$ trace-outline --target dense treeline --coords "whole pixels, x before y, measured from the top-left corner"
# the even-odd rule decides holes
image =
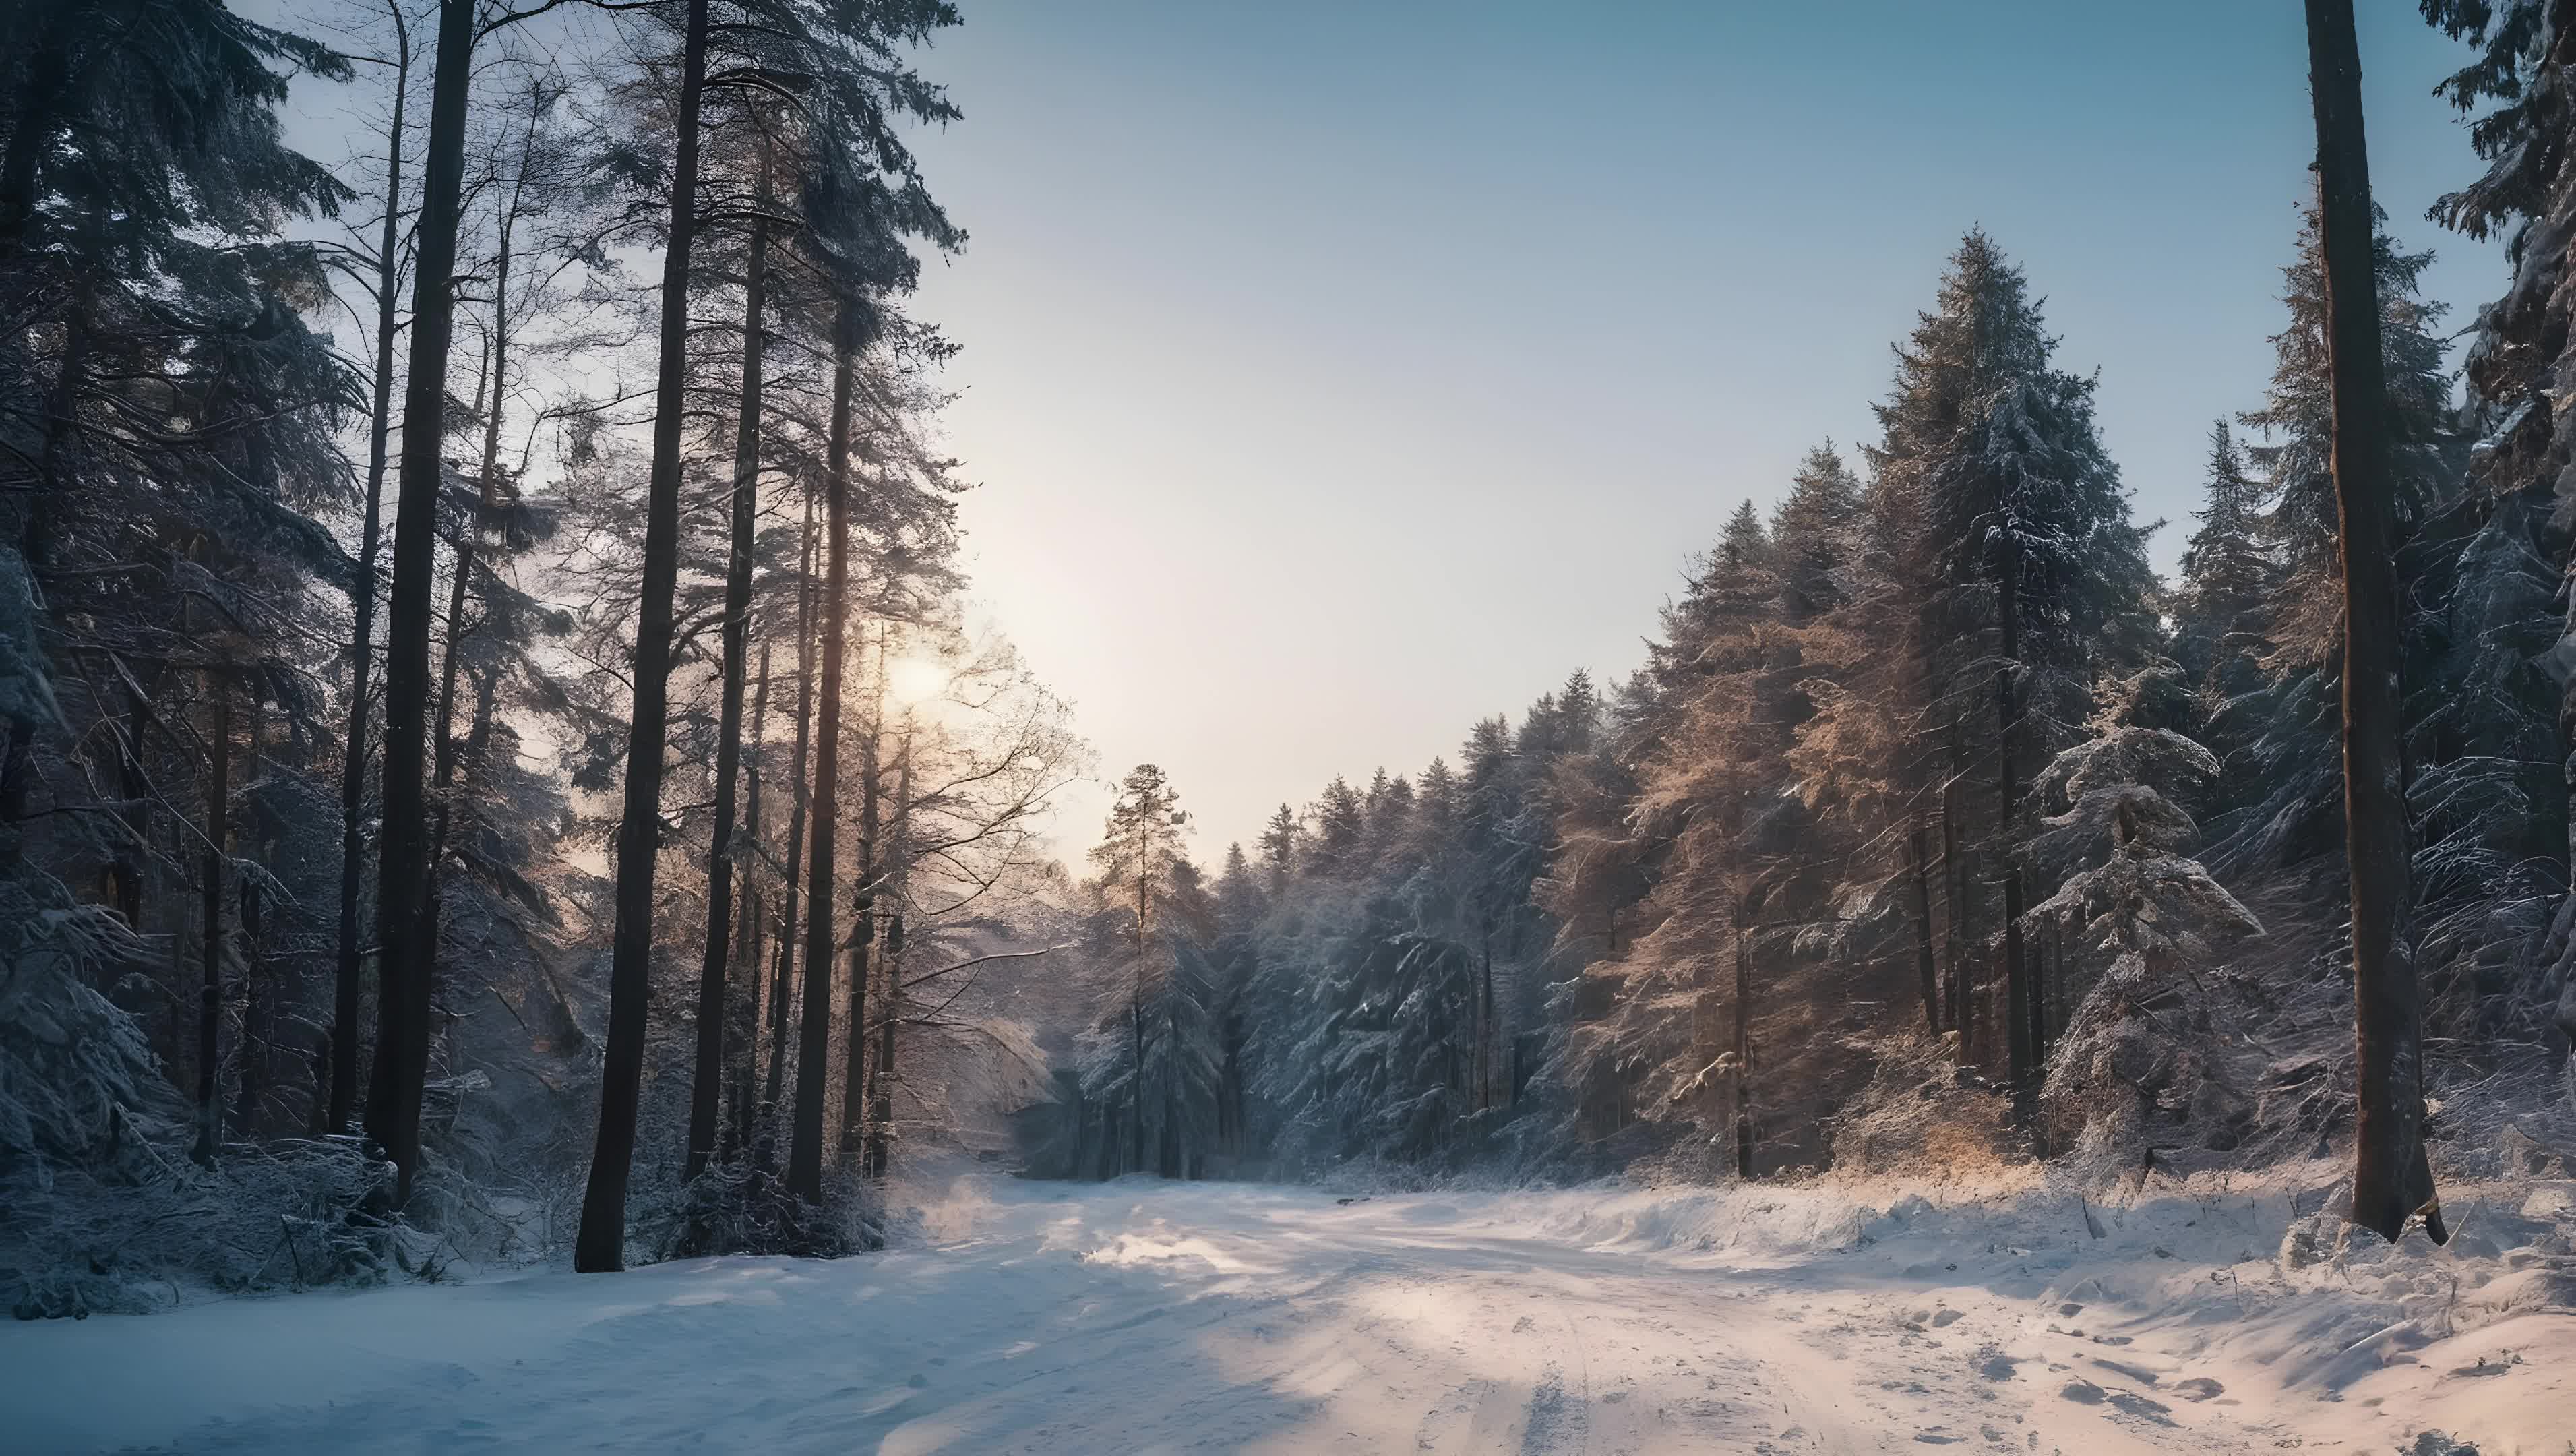
[[[1064,1175],[1295,1175],[1346,1163],[1567,1174],[1659,1164],[1693,1174],[2030,1156],[2250,1158],[2359,1140],[2373,1225],[2429,1210],[2418,1085],[2440,1096],[2436,1159],[2457,1164],[2539,1110],[2576,1028],[2576,897],[2567,893],[2576,684],[2558,373],[2570,330],[2567,35],[2540,0],[2425,0],[2426,16],[2477,54],[2447,85],[2491,170],[2434,210],[2447,226],[2510,238],[2511,287],[2481,318],[2458,399],[2417,254],[2371,223],[2346,5],[2314,2],[2321,181],[2287,261],[2271,386],[2210,432],[2208,487],[2176,582],[2159,581],[2082,374],[1999,244],[1969,233],[1897,350],[1874,441],[1757,483],[1667,608],[1643,668],[1606,689],[1584,673],[1414,773],[1333,782],[1209,872],[1191,861],[1180,785],[1138,766],[1079,880],[1047,856],[1047,804],[1087,763],[1062,705],[962,606],[957,466],[938,444],[947,340],[909,308],[922,261],[963,247],[906,140],[959,114],[913,58],[959,15],[945,0],[352,0],[291,34],[204,0],[33,0],[0,69],[0,1285],[28,1317],[131,1305],[155,1279],[292,1285],[566,1249],[588,1271],[679,1251],[843,1251],[879,1236],[884,1182],[915,1146],[991,1154]],[[305,157],[280,129],[291,87],[351,98],[345,156]]]
[[[2447,85],[2497,169],[2434,211],[2454,227],[2511,232],[2516,283],[2479,329],[2462,401],[2444,369],[2441,309],[2416,291],[2429,259],[2384,232],[2333,260],[2316,209],[2287,244],[2275,370],[2265,394],[2210,427],[2208,480],[2176,582],[2156,579],[2126,485],[2094,426],[2095,379],[2067,368],[2023,272],[1982,232],[1967,235],[1905,339],[1869,445],[1814,448],[1764,513],[1746,501],[1691,572],[1641,670],[1604,693],[1580,672],[1520,718],[1477,724],[1459,759],[1280,809],[1252,854],[1235,845],[1211,884],[1159,829],[1177,811],[1158,770],[1138,769],[1119,804],[1085,963],[1101,1009],[1068,1046],[1058,1103],[1030,1120],[1043,1163],[1064,1172],[1294,1170],[1351,1158],[1446,1169],[1489,1158],[1557,1174],[1662,1164],[1693,1174],[2079,1153],[2128,1165],[2319,1151],[2356,1135],[2355,960],[2400,966],[2422,985],[2422,1018],[2376,1052],[2399,1108],[2416,1076],[2441,1104],[2436,1158],[2491,1161],[2502,1121],[2543,1115],[2576,1024],[2570,926],[2564,576],[2569,560],[2550,372],[2568,326],[2560,21],[2538,4],[2435,4],[2427,16],[2481,54]],[[2392,573],[2397,696],[2385,754],[2399,765],[2398,894],[2357,947],[2347,844],[2344,507],[2338,504],[2334,267],[2352,296],[2375,295],[2391,544],[2367,565]]]
[[[906,1126],[950,1136],[1028,1071],[981,969],[1023,951],[1046,802],[1084,762],[1061,705],[961,613],[955,469],[934,444],[945,341],[903,307],[923,255],[961,247],[903,139],[958,112],[907,58],[958,17],[942,0],[696,0],[600,7],[393,0],[321,11],[312,37],[251,23],[212,0],[98,4],[33,4],[0,72],[0,615],[0,962],[7,976],[0,1062],[0,1278],[22,1315],[115,1307],[160,1273],[251,1285],[369,1276],[401,1264],[560,1247],[580,1208],[579,1265],[615,1269],[636,1249],[841,1248],[873,1238],[873,1186]],[[363,116],[342,157],[306,158],[281,139],[289,86],[340,88]]]

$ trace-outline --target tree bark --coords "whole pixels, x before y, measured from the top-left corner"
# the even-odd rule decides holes
[[[764,732],[767,715],[772,643],[764,634],[751,719],[750,746],[745,762],[745,792],[743,881],[732,964],[740,969],[728,997],[727,1063],[731,1116],[728,1133],[731,1148],[737,1155],[753,1146],[757,1087],[755,1072],[760,1004],[761,903],[754,885],[761,865],[761,805],[765,762]]]
[[[2424,1111],[2419,993],[2412,959],[2409,842],[2399,718],[2399,624],[2394,562],[2395,459],[2390,435],[2357,38],[2351,0],[2306,0],[2316,132],[2321,251],[2333,417],[2333,470],[2341,520],[2344,602],[2343,741],[2359,1073],[2352,1220],[2394,1242],[2417,1212],[2437,1245],[2447,1239],[2422,1138]]]
[[[862,1152],[866,1101],[865,1070],[870,963],[875,935],[874,921],[881,820],[880,808],[881,742],[884,696],[885,638],[880,631],[874,703],[862,749],[860,781],[861,794],[855,915],[847,996],[847,1025],[840,1138],[840,1155],[856,1162]]]
[[[1736,913],[1734,944],[1734,982],[1733,1047],[1735,1058],[1735,1111],[1734,1134],[1737,1177],[1749,1180],[1754,1176],[1754,1138],[1749,1099],[1750,1079],[1749,1003],[1752,985],[1748,947],[1749,925],[1740,903]]]
[[[798,592],[796,737],[789,783],[793,800],[785,848],[785,874],[777,933],[777,962],[772,979],[769,1017],[770,1049],[761,1100],[762,1137],[774,1136],[776,1114],[783,1094],[786,1051],[790,1037],[799,932],[799,902],[809,804],[807,769],[813,710],[816,593],[813,572],[816,548],[812,492],[807,490],[804,503]]]
[[[872,1102],[864,1165],[865,1176],[882,1180],[889,1171],[894,1072],[900,1011],[901,977],[905,930],[904,916],[899,908],[890,915],[883,956],[884,986],[883,1003],[878,1012],[878,1041],[871,1078]]]
[[[2019,742],[2021,734],[2019,635],[2019,555],[2006,536],[1996,554],[1997,605],[2000,636],[1996,684],[1998,715],[1998,790],[1996,850],[2002,860],[2005,1049],[2007,1078],[2023,1117],[2031,1113],[2036,1073],[2032,1032],[2033,997],[2021,922],[2024,894],[2019,852],[2020,788],[2017,775]]]
[[[909,718],[899,754],[895,819],[888,858],[896,886],[882,959],[884,986],[878,1017],[878,1041],[871,1076],[871,1107],[864,1170],[868,1177],[883,1179],[889,1170],[895,1058],[902,1003],[902,962],[905,943],[905,922],[902,908],[907,899],[909,859],[907,853],[911,801],[911,730]]]
[[[731,507],[731,527],[722,632],[722,679],[715,775],[715,801],[699,991],[691,1106],[683,1179],[694,1181],[714,1157],[720,1115],[729,942],[734,932],[734,863],[742,855],[736,843],[736,781],[739,777],[760,450],[767,232],[765,222],[755,221],[751,230]]]
[[[822,1195],[825,1093],[831,1012],[830,968],[833,961],[833,920],[829,908],[835,873],[840,721],[848,608],[851,402],[860,332],[860,301],[844,298],[835,331],[836,366],[826,480],[828,552],[822,607],[823,628],[810,821],[810,881],[813,908],[806,921],[805,977],[796,1086],[786,1184],[791,1193],[819,1205]]]
[[[846,1017],[848,1030],[845,1043],[839,1148],[839,1157],[855,1165],[861,1152],[864,1127],[865,1056],[868,1024],[866,1017],[871,955],[876,934],[874,901],[867,858],[868,836],[863,832],[860,843],[861,857],[854,900],[853,925],[850,944]],[[827,903],[818,895],[818,909]]]
[[[145,878],[149,867],[150,805],[152,794],[142,760],[144,734],[151,721],[143,691],[129,681],[127,724],[119,744],[121,793],[131,807],[121,812],[131,843],[120,847],[111,869],[117,910],[130,929],[140,934],[143,928]]]
[[[1946,916],[1944,937],[1948,953],[1946,985],[1950,1009],[1949,1024],[1957,1036],[1955,1059],[1963,1067],[1975,1064],[1974,1010],[1968,972],[1964,886],[1957,821],[1955,788],[1945,785],[1942,797],[1941,822],[1942,848],[1941,866]]]
[[[1918,822],[1910,833],[1912,887],[1914,894],[1914,923],[1919,990],[1929,1033],[1937,1039],[1942,1029],[1942,1012],[1932,926],[1925,829]]]
[[[272,1010],[271,998],[264,995],[266,975],[263,952],[263,903],[257,877],[244,873],[236,883],[235,915],[240,952],[242,1009],[236,1055],[238,1069],[232,1123],[243,1138],[258,1138],[258,1108],[266,1093],[266,1067],[263,1059],[269,1041],[267,1024]],[[258,783],[265,733],[263,698],[254,679],[249,687],[243,775],[249,784]],[[255,811],[244,854],[265,860]]]
[[[420,1116],[429,1055],[432,997],[429,962],[419,935],[430,857],[425,775],[437,510],[441,487],[447,371],[454,322],[453,293],[472,51],[477,21],[475,0],[441,0],[416,268],[388,615],[386,718],[378,881],[379,1005],[377,1048],[366,1107],[366,1132],[397,1166],[395,1205],[406,1200],[420,1161]]]
[[[231,716],[230,689],[219,672],[207,674],[213,698],[208,744],[210,761],[201,898],[201,976],[196,1039],[196,1137],[191,1156],[200,1166],[212,1166],[221,1136],[221,1106],[217,1092],[219,1073],[219,1042],[222,1008],[223,901],[228,869]]]
[[[329,1086],[324,1131],[345,1131],[355,1110],[362,965],[360,914],[370,672],[373,665],[373,630],[381,540],[381,507],[391,429],[391,402],[396,314],[403,127],[411,57],[406,16],[399,4],[390,4],[397,35],[395,98],[389,133],[385,210],[377,262],[377,325],[368,468],[356,576],[352,584],[351,690],[347,715],[342,781],[342,848],[332,1019],[329,1032]]]
[[[575,1250],[578,1272],[613,1272],[623,1268],[626,1194],[634,1148],[650,989],[655,883],[660,837],[660,796],[667,743],[667,690],[673,643],[688,336],[688,304],[708,27],[708,0],[688,0],[661,304],[656,415],[634,662],[632,727],[617,855],[609,1021],[598,1132]]]
[[[505,210],[500,222],[494,282],[495,321],[486,379],[478,388],[478,402],[485,424],[475,505],[471,517],[458,523],[455,562],[447,611],[440,686],[432,733],[432,830],[418,936],[422,968],[434,984],[439,956],[446,854],[452,829],[458,760],[453,724],[472,580],[479,563],[482,529],[498,502],[495,488],[508,338],[506,314],[510,265],[511,219]]]

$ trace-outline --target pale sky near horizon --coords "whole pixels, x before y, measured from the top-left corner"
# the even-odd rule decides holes
[[[1457,747],[1475,718],[1520,709],[1579,665],[1610,681],[1636,665],[1661,604],[1740,498],[1773,501],[1807,447],[1866,441],[1901,338],[1963,231],[1982,224],[2028,272],[2071,369],[2099,370],[2102,431],[2158,535],[2153,556],[2170,571],[2197,502],[2209,422],[2258,403],[2312,141],[2302,10],[2287,0],[2118,7],[2021,0],[1838,0],[1817,4],[1178,3],[1174,0],[966,0],[966,22],[921,59],[966,116],[919,147],[932,185],[972,237],[961,258],[929,269],[919,308],[960,342],[949,441],[980,485],[964,506],[976,595],[1076,711],[1109,779],[1148,759],[1171,773],[1210,862],[1284,801],[1303,807],[1334,773],[1409,772]],[[2402,243],[2442,254],[2426,283],[2463,328],[2501,287],[2502,257],[2423,220],[2431,198],[2477,174],[2464,132],[2430,87],[2465,55],[2397,0],[2360,5],[2374,184]],[[1059,830],[1068,856],[1095,838],[1105,791],[1070,795]]]

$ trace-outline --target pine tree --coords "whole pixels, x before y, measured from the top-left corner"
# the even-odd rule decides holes
[[[1180,833],[1188,820],[1161,768],[1142,763],[1122,779],[1100,842],[1089,853],[1100,874],[1098,885],[1102,901],[1124,923],[1119,937],[1127,974],[1111,1019],[1124,1019],[1128,1036],[1122,1088],[1128,1104],[1130,1139],[1126,1168],[1141,1170],[1145,1165],[1147,1024],[1158,1012],[1167,1023],[1175,1014],[1156,1000],[1183,993],[1172,990],[1177,940],[1166,927],[1178,895],[1177,875],[1185,864]],[[1166,1094],[1177,1096],[1166,1078]]]
[[[2267,653],[2263,635],[2264,608],[2279,590],[2273,558],[2264,548],[2260,488],[2246,473],[2244,457],[2224,418],[2212,424],[2204,506],[2193,514],[2200,523],[2181,558],[2181,585],[2175,604],[2175,659],[2215,713],[2228,701],[2259,686],[2259,660]]]
[[[2576,249],[2576,193],[2566,186],[2576,28],[2562,8],[2539,0],[2424,0],[2427,22],[2475,48],[2475,57],[2436,88],[2465,115],[2489,107],[2470,124],[2470,141],[2489,167],[2477,180],[2437,201],[2429,216],[2476,239],[2503,235],[2512,279],[2504,295],[2481,313],[2480,329],[2464,365],[2474,395],[2493,413],[2473,465],[2490,498],[2509,503],[2497,517],[2534,521],[2562,509],[2560,482],[2576,444],[2551,400],[2556,381],[2569,376],[2576,302],[2564,287]],[[2576,603],[2562,603],[2516,630],[2558,639],[2545,656],[2555,700],[2547,757],[2560,765],[2556,807],[2526,820],[2539,827],[2576,821],[2576,767],[2564,750],[2576,723],[2576,658],[2567,645]],[[2561,870],[2549,890],[2557,903],[2539,952],[2540,975],[2556,983],[2552,1019],[2561,1037],[2576,1038],[2576,896],[2567,893],[2563,844],[2541,862]],[[2494,567],[2556,585],[2567,572],[2570,540],[2557,530],[2507,536],[2484,557]],[[2541,1000],[2552,991],[2547,982],[2531,988]]]
[[[1365,802],[1344,778],[1337,775],[1326,787],[1312,811],[1314,830],[1306,848],[1304,873],[1327,878],[1348,878],[1365,869],[1363,848],[1366,820]]]
[[[2218,759],[2183,734],[2114,720],[2095,737],[2062,752],[2034,782],[2034,795],[2066,806],[2047,821],[2045,852],[2080,864],[2028,917],[2074,936],[2106,961],[2068,1018],[2062,1042],[2048,1063],[2042,1105],[2085,1149],[2124,1154],[2151,1142],[2154,1119],[2187,1110],[2228,1074],[2215,1060],[2225,1008],[2213,1004],[2200,968],[2214,960],[2214,944],[2263,930],[2258,919],[2189,854],[2198,826],[2176,800],[2219,774]]]
[[[1261,860],[1268,882],[1267,889],[1274,898],[1284,894],[1291,876],[1299,871],[1304,836],[1294,811],[1283,802],[1268,820],[1259,841]]]
[[[1855,586],[1849,574],[1855,543],[1851,538],[1861,513],[1861,484],[1829,441],[1805,455],[1770,523],[1769,536],[1777,557],[1782,621],[1795,629],[1813,623],[1846,605]]]
[[[2238,697],[2210,727],[2214,745],[2226,751],[2229,811],[2212,818],[2212,861],[2228,872],[2308,866],[2325,873],[2339,869],[2342,808],[2339,745],[2341,549],[2331,464],[2333,443],[2325,301],[2316,217],[2304,213],[2293,261],[2284,271],[2288,324],[2274,339],[2276,362],[2263,407],[2241,417],[2268,437],[2245,453],[2265,473],[2261,545],[2275,560],[2254,640],[2268,679]],[[2434,520],[2462,458],[2441,367],[2440,308],[2416,298],[2417,281],[2432,255],[2405,253],[2383,232],[2372,243],[2392,424],[2400,589],[2407,597],[2433,598],[2448,554]],[[2422,682],[2438,649],[2419,614],[2400,622],[2406,677]]]
[[[1968,784],[1971,764],[1986,765],[1994,788],[1981,806],[1967,790],[1965,847],[1993,870],[2001,904],[1987,906],[1974,870],[1953,874],[1963,911],[2000,929],[2000,1005],[1968,1005],[1963,1030],[1997,1027],[2008,1081],[2029,1094],[2040,1058],[2029,970],[2019,928],[2027,904],[2022,851],[2033,829],[2021,782],[2034,754],[2055,751],[2069,726],[2089,717],[2095,680],[2141,666],[2155,635],[2142,535],[2128,516],[2126,491],[2099,440],[2093,417],[2093,381],[2054,369],[2054,346],[2021,274],[1981,232],[1971,232],[1951,261],[1936,305],[1900,354],[1896,394],[1878,410],[1887,437],[1872,459],[1920,501],[1930,561],[1918,653],[1928,706],[1925,735],[1947,761],[1944,781]]]

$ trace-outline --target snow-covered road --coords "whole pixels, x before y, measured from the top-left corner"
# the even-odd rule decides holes
[[[2576,1366],[2576,1319],[2510,1311],[2439,1342],[2372,1334],[2435,1256],[2421,1250],[2363,1270],[2364,1293],[2322,1296],[2271,1265],[2287,1205],[2176,1198],[2142,1205],[2092,1240],[2071,1205],[1872,1206],[1818,1192],[1387,1195],[1347,1204],[1317,1190],[1129,1182],[1101,1187],[998,1185],[942,1200],[910,1247],[835,1263],[742,1259],[671,1263],[612,1278],[550,1274],[484,1283],[230,1301],[160,1315],[0,1328],[0,1449],[345,1452],[668,1450],[795,1452],[1877,1452],[1956,1444],[1975,1451],[2212,1452],[2304,1445],[2380,1454],[2430,1423],[2497,1441],[2559,1426]]]

